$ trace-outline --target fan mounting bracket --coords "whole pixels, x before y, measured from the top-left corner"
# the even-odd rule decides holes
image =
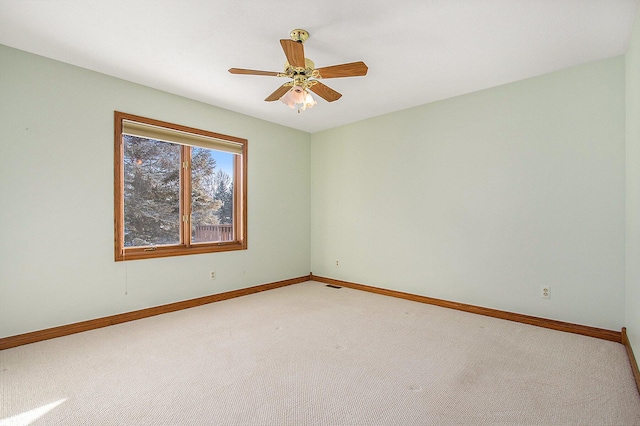
[[[304,43],[309,37],[309,32],[303,29],[295,29],[290,32],[290,38],[295,41],[300,43]]]

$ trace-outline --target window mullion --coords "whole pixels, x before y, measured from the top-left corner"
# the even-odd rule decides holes
[[[182,219],[181,234],[181,243],[188,247],[191,245],[191,162],[191,148],[183,144],[181,152],[181,170],[180,174],[181,190],[180,214]]]

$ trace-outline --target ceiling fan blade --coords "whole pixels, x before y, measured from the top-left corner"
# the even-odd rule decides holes
[[[281,39],[280,42],[285,54],[286,58],[290,65],[294,67],[305,68],[304,48],[302,43],[293,40],[287,39]]]
[[[320,74],[319,78],[337,78],[342,77],[363,76],[367,74],[368,68],[364,62],[359,61],[357,62],[347,63],[343,64],[325,67],[317,69]]]
[[[332,102],[337,100],[343,95],[318,81],[314,85],[310,86],[309,89],[327,101]]]
[[[231,74],[256,75],[269,76],[278,76],[278,72],[265,71],[257,70],[242,69],[236,68],[232,68],[228,70]]]
[[[268,96],[268,97],[264,100],[269,102],[278,100],[291,89],[291,86],[286,84],[279,87],[279,88],[275,90],[272,94]]]

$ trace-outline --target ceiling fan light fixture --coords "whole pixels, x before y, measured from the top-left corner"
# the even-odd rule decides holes
[[[284,95],[280,98],[280,101],[286,104],[292,109],[297,109],[298,113],[308,108],[312,108],[317,103],[310,94],[303,86],[296,85]]]
[[[229,73],[236,74],[283,77],[292,80],[283,84],[265,98],[266,103],[280,100],[292,109],[297,109],[299,113],[308,108],[312,108],[316,103],[307,89],[312,88],[313,93],[328,102],[334,102],[341,98],[341,94],[318,80],[321,79],[363,76],[367,74],[368,68],[365,63],[361,61],[316,68],[314,62],[305,57],[303,43],[309,38],[309,33],[302,29],[296,29],[290,32],[290,39],[281,39],[280,44],[284,52],[286,59],[283,72],[266,71],[238,68],[230,68]]]

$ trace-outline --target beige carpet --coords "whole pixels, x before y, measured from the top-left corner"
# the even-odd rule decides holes
[[[333,289],[319,283],[308,282],[200,307],[7,350],[0,352],[0,425],[38,424],[49,425],[428,425],[448,424],[553,425],[640,425],[640,400],[623,345],[344,288]]]

